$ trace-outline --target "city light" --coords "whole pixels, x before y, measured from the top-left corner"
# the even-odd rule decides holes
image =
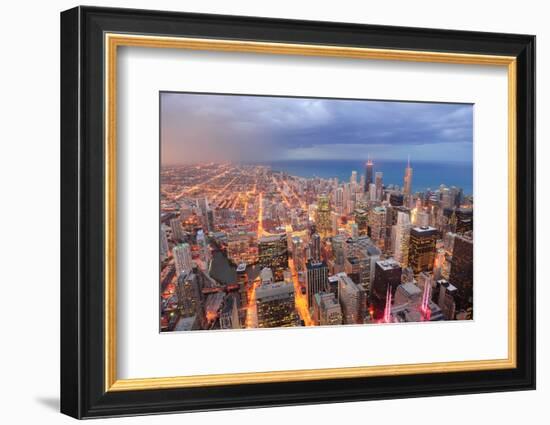
[[[410,162],[404,167],[404,186],[384,185],[381,171],[374,172],[374,162],[370,158],[364,164],[366,174],[351,173],[350,183],[329,179],[297,177],[262,165],[249,165],[209,163],[163,168],[161,178],[161,329],[165,331],[255,328],[268,326],[323,326],[335,324],[425,322],[471,317],[471,274],[471,262],[473,198],[465,196],[459,188],[442,186],[436,191],[405,193],[407,187],[411,191],[413,174]],[[379,191],[364,182],[367,174],[378,179]],[[292,301],[278,289],[281,285],[291,285]],[[258,288],[263,293],[262,316],[258,316]],[[262,281],[260,271],[269,269],[270,281]]]

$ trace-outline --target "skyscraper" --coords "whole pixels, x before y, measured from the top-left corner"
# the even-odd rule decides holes
[[[366,235],[368,232],[368,214],[367,210],[360,208],[356,208],[354,212],[354,219],[356,224],[357,224],[360,236],[361,235]]]
[[[464,311],[472,306],[473,280],[473,242],[472,238],[465,236],[457,235],[454,239],[454,243],[452,261],[450,275],[449,279],[450,283],[456,287],[458,292],[456,297],[457,307],[457,311]]]
[[[360,257],[347,257],[345,261],[344,268],[345,273],[357,284],[361,285],[368,296],[370,294],[371,278],[371,258],[365,254]]]
[[[362,324],[365,318],[366,308],[367,302],[365,290],[359,285],[355,284],[351,278],[345,273],[337,273],[339,288],[338,286],[339,299],[345,324]]]
[[[337,325],[342,324],[342,312],[341,307],[335,296],[332,292],[322,292],[315,294],[313,306],[313,316],[312,318],[315,324],[323,326],[328,325]]]
[[[258,323],[258,327],[262,328],[283,327],[294,326],[296,321],[295,309],[294,286],[285,284],[283,281],[278,283],[268,284],[260,286],[256,291],[256,299]]]
[[[343,214],[344,210],[344,190],[342,187],[338,187],[334,192],[335,209],[338,214]]]
[[[397,223],[394,227],[394,238],[393,242],[394,258],[400,263],[402,267],[407,267],[408,263],[409,240],[410,236],[410,229],[411,227],[409,214],[399,211],[397,214]]]
[[[456,233],[465,233],[473,230],[473,210],[465,208],[458,208],[455,213],[456,213]]]
[[[350,181],[350,183],[353,189],[354,189],[357,184],[357,171],[353,170],[351,174]]]
[[[436,282],[437,296],[436,302],[439,305],[446,320],[452,320],[455,318],[456,306],[456,302],[458,291],[456,287],[445,280],[441,279]]]
[[[407,196],[411,194],[413,170],[410,165],[410,156],[407,163],[407,167],[405,168],[403,192],[405,196]]]
[[[365,179],[365,184],[364,191],[368,193],[370,186],[373,182],[373,164],[372,160],[368,159],[366,164]]]
[[[404,202],[404,195],[396,192],[392,192],[389,199],[390,205],[395,206],[403,206]]]
[[[240,263],[236,269],[237,281],[238,286],[239,284],[240,306],[245,308],[248,304],[248,275],[246,271],[246,267],[247,267],[246,263]]]
[[[288,266],[288,249],[287,245],[286,234],[278,234],[275,235],[263,237],[258,240],[258,249],[259,263],[261,267],[266,267],[271,269],[275,277],[275,281],[283,280],[283,272]]]
[[[381,172],[376,172],[375,175],[376,198],[376,200],[380,201],[382,200],[383,190],[383,173]]]
[[[374,280],[372,286],[372,300],[378,312],[378,316],[380,315],[384,307],[387,296],[388,288],[390,286],[392,297],[393,297],[397,288],[401,283],[401,275],[402,269],[399,263],[394,258],[389,258],[389,259],[377,261],[375,264]]]
[[[202,260],[206,263],[210,261],[211,259],[210,251],[208,242],[203,230],[201,229],[197,231],[196,239],[197,243],[198,244],[200,248],[200,256]]]
[[[197,275],[191,272],[185,272],[178,276],[176,292],[178,301],[178,307],[181,317],[190,317],[200,313],[201,301],[201,295],[199,281]]]
[[[368,197],[369,201],[373,202],[377,200],[376,197],[376,186],[374,183],[370,183],[372,184],[369,184],[369,188]]]
[[[316,261],[309,260],[306,265],[306,293],[307,295],[308,307],[312,306],[314,294],[319,293],[317,292],[327,291],[328,281],[328,268],[325,262]]]
[[[370,210],[368,222],[369,222],[370,236],[372,240],[377,247],[383,251],[387,249],[386,245],[386,239],[388,230],[386,212],[386,208],[382,207],[376,207]]]
[[[311,246],[311,256],[313,261],[315,262],[319,262],[321,258],[321,238],[319,234],[318,233],[314,233],[311,238],[310,244]]]
[[[415,275],[424,271],[432,271],[434,261],[437,236],[437,231],[435,228],[427,226],[411,227],[409,243],[408,264],[412,268]]]
[[[180,219],[176,218],[174,218],[170,220],[170,225],[172,232],[172,240],[175,242],[182,242],[184,239],[184,235],[183,230],[181,226]]]
[[[183,243],[178,245],[173,248],[173,255],[176,268],[177,277],[178,276],[185,272],[190,272],[192,269],[192,260],[190,247],[188,243]]]
[[[220,329],[240,329],[240,321],[237,304],[237,301],[234,295],[227,295],[224,300],[224,303],[220,313]]]
[[[328,196],[324,194],[318,196],[316,216],[316,229],[323,237],[327,237],[331,232],[330,209],[330,205]]]
[[[162,225],[159,227],[160,233],[160,237],[159,241],[160,247],[160,260],[163,261],[165,260],[168,254],[169,250],[169,246],[166,234],[166,232]]]

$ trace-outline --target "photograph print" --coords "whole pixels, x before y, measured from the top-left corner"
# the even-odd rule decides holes
[[[473,319],[473,104],[172,92],[160,92],[160,332],[226,330],[293,327],[395,324]]]

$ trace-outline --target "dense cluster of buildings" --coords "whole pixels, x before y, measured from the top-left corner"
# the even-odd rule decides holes
[[[161,331],[258,328],[471,319],[473,315],[473,197],[465,196],[461,188],[444,186],[419,192],[412,191],[413,170],[409,163],[405,166],[402,186],[384,183],[384,176],[369,158],[362,174],[352,170],[349,180],[295,177],[263,166],[227,164],[200,164],[163,168],[161,177],[160,276]]]

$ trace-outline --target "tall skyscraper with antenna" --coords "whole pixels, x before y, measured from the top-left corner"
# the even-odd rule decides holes
[[[413,170],[410,165],[410,155],[408,158],[407,167],[405,168],[404,183],[404,188],[403,192],[405,196],[407,196],[411,194]]]
[[[369,187],[371,186],[369,185],[373,183],[373,163],[369,156],[366,164],[365,181],[364,191],[369,193]]]

